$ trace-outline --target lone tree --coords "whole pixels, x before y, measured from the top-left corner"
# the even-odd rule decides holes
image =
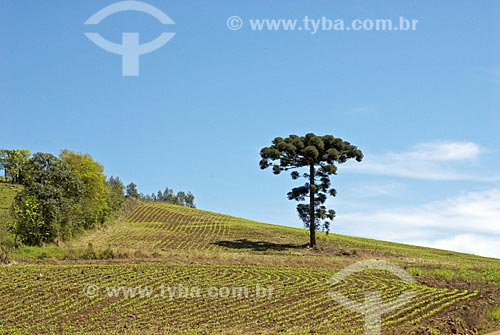
[[[304,136],[291,135],[286,138],[277,137],[272,141],[272,145],[261,149],[260,169],[265,169],[272,166],[273,173],[277,175],[284,171],[292,170],[291,175],[293,180],[298,179],[301,175],[297,170],[303,168],[308,168],[308,172],[302,174],[303,178],[306,178],[306,183],[302,186],[293,188],[287,195],[289,200],[304,201],[309,197],[309,203],[301,203],[297,205],[298,214],[310,232],[310,238],[309,247],[316,248],[316,236],[315,231],[320,228],[323,220],[323,228],[328,231],[330,222],[335,216],[335,210],[326,208],[324,204],[328,194],[336,197],[336,190],[331,187],[330,175],[337,175],[337,168],[336,164],[343,163],[353,158],[360,162],[363,158],[363,153],[355,146],[341,139],[330,135],[318,136],[310,132]]]

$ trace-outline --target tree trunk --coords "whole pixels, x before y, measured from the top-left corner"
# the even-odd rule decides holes
[[[310,193],[309,197],[310,203],[309,202],[310,218],[309,226],[310,230],[310,241],[309,246],[312,248],[316,248],[316,238],[315,231],[316,233],[315,219],[314,192],[315,171],[313,162],[312,164],[311,162],[310,169]]]

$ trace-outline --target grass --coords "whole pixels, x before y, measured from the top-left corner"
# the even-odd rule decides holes
[[[56,246],[51,244],[42,247],[34,246],[26,246],[24,245],[17,249],[15,257],[17,259],[25,259],[40,260],[59,259],[63,259],[67,253],[67,251]]]
[[[12,204],[12,202],[15,196],[22,190],[22,186],[8,183],[0,182],[0,218],[4,215],[9,214]]]
[[[497,307],[492,310],[491,309],[490,315],[493,321],[500,322],[500,306],[498,307]]]
[[[13,236],[9,231],[10,225],[12,221],[12,214],[11,210],[13,201],[16,195],[22,190],[22,186],[6,183],[0,178],[0,263],[4,263],[9,261],[10,257],[14,244],[14,240]]]
[[[266,224],[211,212],[164,204],[150,203],[139,206],[125,218],[99,230],[92,231],[61,246],[21,247],[14,256],[19,265],[0,268],[0,303],[2,307],[0,322],[0,334],[249,334],[362,334],[364,318],[337,303],[327,294],[333,290],[361,303],[367,291],[380,291],[384,302],[392,301],[404,292],[413,291],[417,294],[410,303],[384,316],[382,322],[384,334],[407,334],[427,328],[429,334],[444,334],[452,332],[440,318],[467,320],[469,329],[480,327],[484,330],[500,327],[499,312],[490,305],[500,302],[500,260],[440,250],[333,234],[318,233],[320,251],[304,247],[308,237],[306,230]],[[336,287],[328,283],[330,277],[350,264],[368,259],[383,259],[404,267],[418,282],[411,285],[383,271],[366,271],[353,275]],[[199,288],[204,294],[212,287],[220,288],[245,287],[254,292],[257,286],[274,289],[272,296],[265,298],[250,297],[242,298],[228,297],[186,296],[170,299],[162,288]],[[146,289],[154,292],[149,296],[123,296]],[[90,298],[86,292],[89,287],[98,289],[98,293]],[[462,314],[473,309],[477,318]]]

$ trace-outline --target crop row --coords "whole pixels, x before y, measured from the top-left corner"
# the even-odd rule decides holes
[[[363,316],[334,301],[328,293],[334,291],[361,303],[365,292],[374,291],[382,292],[382,301],[391,302],[405,292],[412,291],[417,294],[409,303],[385,315],[382,321],[383,327],[395,327],[405,324],[414,324],[439,312],[453,304],[473,296],[476,292],[432,288],[422,285],[408,284],[383,273],[368,271],[354,275],[337,285],[329,284],[328,279],[333,274],[328,271],[309,268],[208,265],[183,265],[142,264],[138,265],[101,265],[23,266],[0,269],[0,303],[2,307],[0,329],[22,331],[26,334],[71,328],[111,330],[123,327],[137,327],[146,331],[151,329],[174,328],[187,331],[191,329],[204,329],[210,332],[219,331],[223,328],[243,330],[250,333],[265,329],[276,330],[294,328],[306,330],[313,326],[340,332],[361,333],[364,321]],[[247,287],[252,294],[256,286],[273,289],[272,295],[261,297],[211,297],[204,295],[197,297],[176,297],[158,296],[158,288],[162,285],[173,289],[180,285],[185,288],[198,287],[204,293],[211,287]],[[125,298],[121,296],[108,297],[105,288],[122,287],[152,287],[156,294],[149,297]],[[99,294],[90,297],[83,294],[89,285],[94,285],[100,289]]]
[[[228,237],[229,233],[228,216],[177,206],[162,204],[147,204],[138,207],[131,213],[125,222],[111,227],[103,233],[93,238],[92,243],[102,248],[109,246],[120,249],[157,251],[174,249],[193,250],[220,249],[215,243]]]

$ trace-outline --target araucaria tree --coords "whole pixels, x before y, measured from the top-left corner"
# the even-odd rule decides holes
[[[260,164],[261,169],[272,167],[273,173],[277,175],[284,171],[292,170],[291,175],[293,181],[301,177],[307,179],[304,185],[294,188],[287,194],[289,200],[304,201],[308,198],[308,203],[301,203],[297,205],[298,214],[310,232],[310,238],[309,247],[316,248],[316,230],[321,228],[322,223],[324,229],[328,230],[331,222],[335,216],[335,210],[326,208],[324,204],[328,195],[336,196],[336,191],[331,185],[330,177],[337,174],[337,164],[346,162],[350,159],[354,159],[359,162],[363,159],[363,153],[355,146],[341,139],[330,135],[318,136],[310,132],[304,136],[291,135],[286,138],[276,137],[272,142],[271,146],[262,148],[260,153],[261,157]],[[299,171],[303,168],[308,170],[301,175]]]

